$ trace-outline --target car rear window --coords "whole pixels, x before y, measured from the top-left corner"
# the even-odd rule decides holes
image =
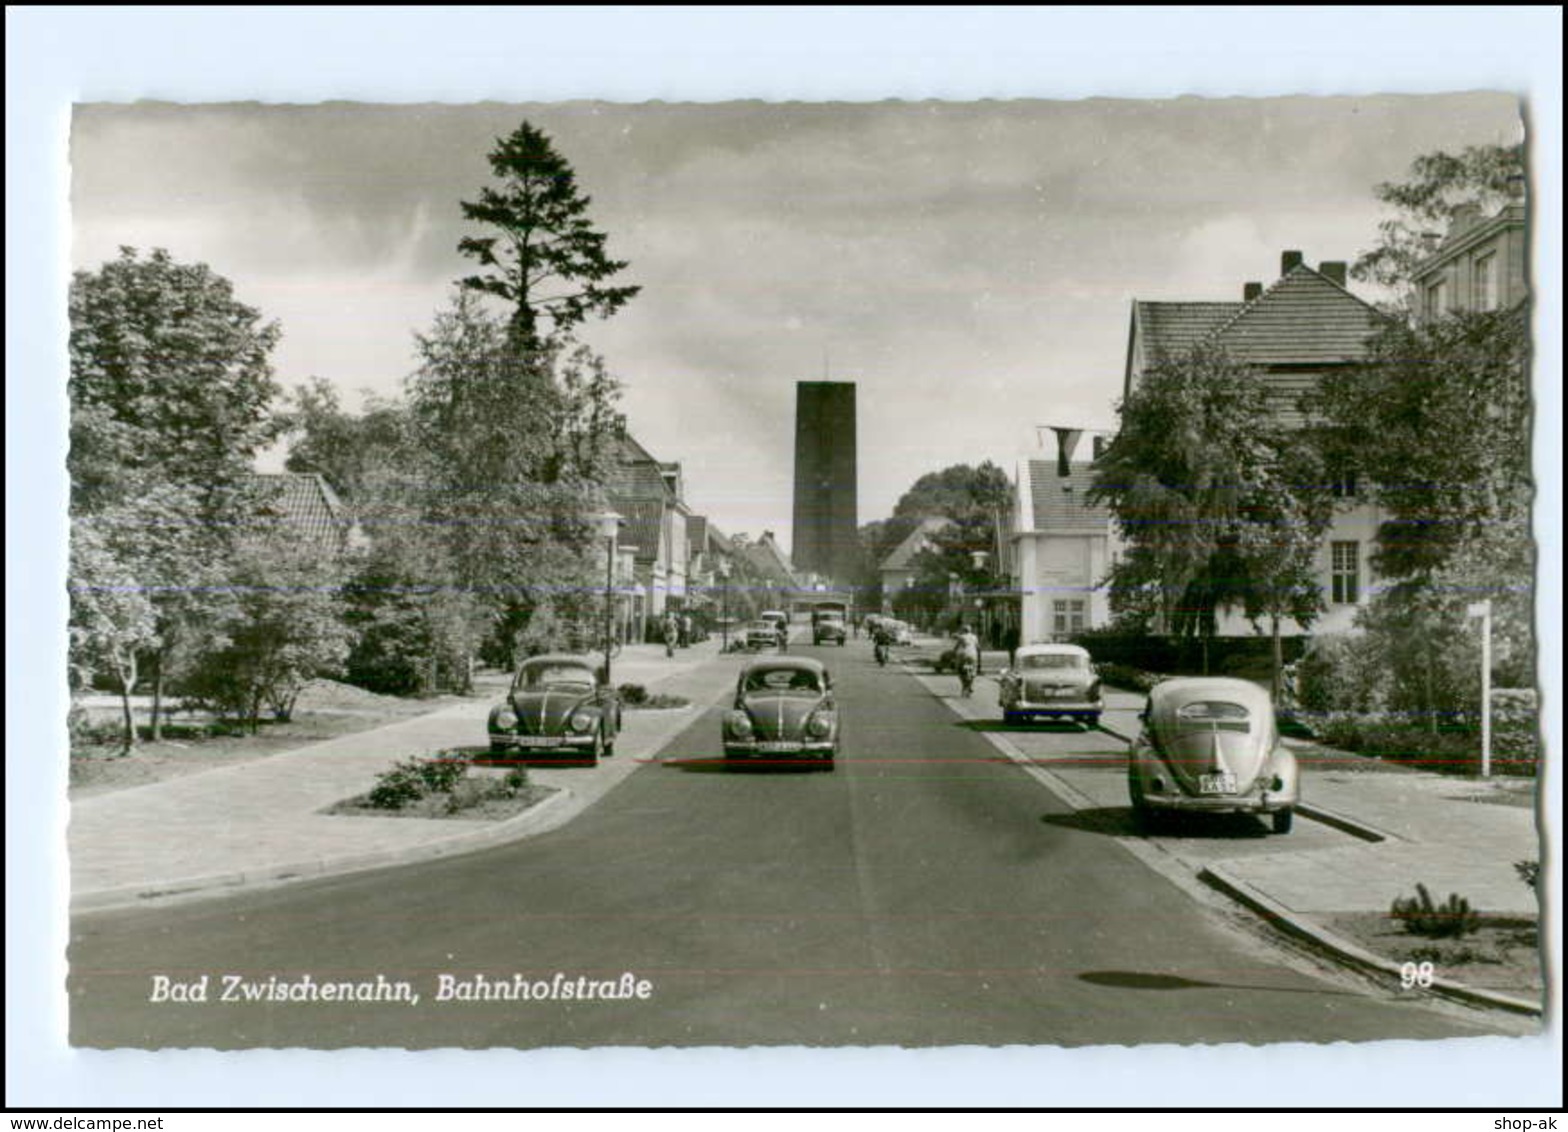
[[[1225,730],[1245,733],[1250,730],[1251,714],[1247,708],[1238,704],[1222,701],[1195,701],[1179,708],[1175,713],[1178,725],[1194,730]]]

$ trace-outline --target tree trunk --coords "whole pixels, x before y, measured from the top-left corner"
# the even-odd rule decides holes
[[[159,649],[153,653],[154,672],[153,677],[153,696],[150,735],[151,742],[160,742],[162,738],[162,723],[164,676],[163,650]]]
[[[137,678],[137,662],[134,651],[116,664],[116,674],[119,679],[121,692],[123,733],[122,738],[121,757],[128,756],[134,752],[137,746],[137,735],[131,698]]]

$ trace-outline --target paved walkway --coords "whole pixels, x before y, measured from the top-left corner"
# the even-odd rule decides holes
[[[494,693],[421,716],[237,765],[78,800],[71,804],[69,839],[73,908],[82,909],[130,904],[153,898],[232,886],[276,883],[296,877],[348,871],[460,851],[559,826],[612,789],[723,691],[719,671],[741,664],[737,656],[720,657],[717,637],[665,657],[663,646],[629,645],[613,663],[613,682],[643,684],[651,691],[685,696],[694,702],[685,709],[627,712],[616,755],[593,769],[530,769],[530,780],[561,792],[528,813],[501,823],[324,814],[325,807],[364,792],[396,761],[451,747],[483,745],[488,709],[502,697],[505,681],[493,678]]]

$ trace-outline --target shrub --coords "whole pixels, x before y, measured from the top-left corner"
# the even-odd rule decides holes
[[[372,808],[395,810],[402,809],[431,794],[438,793],[451,794],[466,775],[469,768],[468,760],[459,758],[437,758],[433,759],[412,759],[394,764],[392,769],[378,776],[377,782],[367,795],[367,801]]]
[[[1128,665],[1116,663],[1102,663],[1097,666],[1103,683],[1129,690],[1147,692],[1164,678]]]
[[[621,701],[628,706],[641,706],[649,700],[649,693],[644,685],[632,683],[620,684],[617,690]]]
[[[1401,924],[1406,932],[1428,938],[1460,938],[1479,929],[1481,917],[1471,909],[1468,900],[1453,893],[1443,905],[1436,905],[1425,885],[1418,883],[1416,898],[1395,898],[1389,915]]]

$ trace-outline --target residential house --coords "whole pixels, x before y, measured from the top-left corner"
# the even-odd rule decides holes
[[[1527,264],[1528,237],[1525,205],[1509,205],[1492,217],[1482,217],[1477,206],[1464,207],[1456,212],[1443,239],[1431,238],[1431,253],[1412,272],[1414,311],[1427,318],[1460,311],[1480,312],[1510,309],[1527,300],[1529,292]]]
[[[1282,421],[1295,427],[1305,423],[1299,398],[1326,375],[1356,364],[1365,356],[1365,344],[1384,316],[1347,289],[1344,262],[1324,262],[1313,270],[1297,250],[1282,254],[1280,279],[1267,287],[1255,282],[1245,284],[1240,302],[1133,302],[1123,395],[1130,394],[1144,373],[1162,357],[1176,357],[1200,343],[1217,343],[1236,360],[1256,368]],[[1313,632],[1335,632],[1351,627],[1358,606],[1366,602],[1373,588],[1369,557],[1382,514],[1365,499],[1353,473],[1335,475],[1332,488],[1341,501],[1318,556],[1317,567],[1328,609],[1312,626]],[[1238,612],[1222,616],[1218,629],[1222,635],[1250,635],[1255,630]],[[1281,631],[1295,636],[1304,630],[1287,620]]]
[[[1120,548],[1109,508],[1086,499],[1094,477],[1093,462],[1028,457],[1018,461],[1014,484],[1015,495],[1010,536],[1012,572],[1019,597],[1019,640],[1025,642],[1067,641],[1082,631],[1107,625],[1111,617],[1107,592],[1103,583]]]
[[[302,544],[323,555],[334,556],[363,543],[363,537],[343,503],[321,475],[310,473],[251,473],[244,482],[260,499],[253,525],[256,530],[295,544]]]
[[[624,518],[619,547],[633,559],[633,581],[627,588],[629,608],[626,613],[627,632],[632,639],[647,639],[667,610],[683,610],[688,599],[688,508],[684,501],[680,464],[660,462],[629,434],[622,434],[607,486],[610,506]]]
[[[881,584],[881,612],[891,615],[895,596],[913,585],[917,572],[913,564],[916,556],[932,546],[932,535],[950,524],[951,520],[943,516],[928,516],[921,519],[917,527],[885,557],[879,568]]]
[[[788,609],[791,595],[799,584],[794,567],[789,557],[778,544],[772,531],[764,531],[761,537],[749,543],[737,538],[735,547],[745,560],[754,599],[760,609]]]

